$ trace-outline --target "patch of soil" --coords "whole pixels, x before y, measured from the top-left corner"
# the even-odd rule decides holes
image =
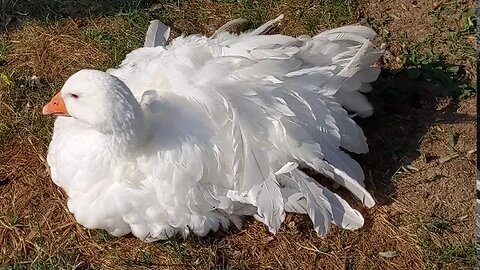
[[[440,236],[437,245],[458,245],[473,240],[475,228],[474,215],[475,209],[474,200],[475,196],[476,158],[476,100],[472,98],[453,105],[450,109],[438,110],[433,114],[435,122],[428,130],[421,141],[419,147],[420,156],[409,165],[417,169],[404,174],[396,180],[398,204],[403,210],[397,209],[400,216],[402,211],[405,216],[399,219],[400,223],[413,223],[411,216],[417,216],[419,222],[427,223],[439,216],[453,227]]]
[[[379,33],[378,42],[387,44],[387,49],[398,57],[406,47],[415,46],[422,53],[439,53],[445,56],[449,61],[460,65],[464,65],[471,79],[475,81],[476,75],[475,62],[476,40],[473,26],[469,28],[466,16],[469,10],[474,10],[476,3],[470,0],[448,1],[387,0],[383,1],[363,0],[359,2],[359,12],[364,22],[374,28]],[[402,65],[398,58],[391,62],[392,68],[397,68]]]

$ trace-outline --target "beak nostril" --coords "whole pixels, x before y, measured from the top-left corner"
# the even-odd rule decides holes
[[[59,92],[45,105],[42,111],[43,114],[47,115],[51,115],[60,116],[58,115],[65,116],[69,116],[63,100]]]

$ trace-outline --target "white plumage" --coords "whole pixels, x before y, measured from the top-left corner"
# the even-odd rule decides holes
[[[162,46],[168,38],[169,28],[158,22],[151,24],[144,47],[131,52],[118,68],[106,71],[82,70],[68,79],[56,100],[45,107],[44,113],[58,115],[48,153],[48,161],[53,181],[68,193],[68,206],[78,222],[88,228],[101,228],[116,236],[132,233],[145,241],[165,239],[179,233],[185,236],[190,232],[203,236],[209,232],[228,227],[231,221],[240,228],[242,216],[252,215],[265,224],[272,233],[278,232],[286,212],[309,214],[317,234],[327,234],[330,222],[347,229],[357,229],[363,226],[363,216],[339,196],[322,186],[299,169],[303,166],[310,167],[345,187],[368,208],[376,203],[364,187],[364,175],[361,166],[345,152],[366,153],[368,149],[366,139],[361,129],[349,116],[344,107],[362,116],[369,116],[373,109],[361,92],[368,92],[380,69],[372,66],[381,54],[369,40],[376,34],[370,29],[362,26],[347,26],[324,32],[312,38],[261,34],[282,18],[278,17],[253,31],[236,35],[221,31],[210,38],[197,35],[177,37],[168,45]],[[51,109],[59,103],[65,104],[63,110]]]

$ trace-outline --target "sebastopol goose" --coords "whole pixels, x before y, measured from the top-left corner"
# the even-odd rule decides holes
[[[351,25],[329,30],[312,37],[307,36],[265,35],[266,31],[281,20],[281,16],[251,31],[235,35],[226,31],[235,21],[224,26],[211,37],[199,35],[180,36],[167,43],[170,29],[158,21],[151,21],[144,46],[129,53],[119,67],[105,71],[82,70],[72,75],[61,89],[43,109],[44,114],[57,116],[47,158],[52,180],[68,194],[68,208],[80,224],[91,229],[104,229],[116,237],[130,233],[148,242],[191,233],[203,236],[220,228],[226,229],[232,223],[240,229],[243,216],[253,216],[274,233],[279,230],[287,212],[308,214],[317,233],[324,236],[332,223],[345,229],[353,230],[363,227],[364,217],[341,197],[304,173],[304,168],[312,169],[346,188],[368,209],[376,203],[365,187],[363,169],[351,156],[349,152],[361,154],[368,151],[367,141],[362,130],[352,118],[354,114],[365,118],[374,112],[364,93],[371,91],[370,83],[377,79],[380,69],[374,65],[383,53],[371,42],[376,33],[368,27]]]

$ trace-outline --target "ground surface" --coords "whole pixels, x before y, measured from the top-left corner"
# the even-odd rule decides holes
[[[475,10],[473,1],[356,0],[288,1],[165,1],[161,5],[152,1],[48,1],[19,1],[8,0],[0,2],[0,269],[334,269],[473,269],[475,265],[474,184],[476,156],[476,99],[472,81],[476,81],[475,58]],[[41,107],[74,71],[84,68],[102,69],[118,64],[128,52],[142,44],[144,33],[150,19],[158,18],[172,27],[172,34],[191,33],[212,34],[214,30],[230,19],[244,17],[255,27],[281,13],[286,14],[283,23],[274,31],[291,35],[314,34],[322,30],[348,23],[359,23],[373,27],[379,34],[376,44],[386,43],[386,53],[380,64],[384,69],[369,99],[375,104],[376,112],[372,118],[359,120],[367,135],[371,152],[358,158],[365,169],[368,187],[379,204],[366,212],[350,197],[349,201],[364,213],[367,221],[363,229],[352,232],[335,228],[323,239],[316,236],[307,217],[289,216],[285,225],[276,236],[270,235],[264,226],[252,220],[240,231],[233,230],[203,238],[173,239],[148,245],[132,237],[114,238],[99,230],[86,230],[77,224],[66,208],[66,196],[49,180],[45,159],[53,121],[40,115]]]

